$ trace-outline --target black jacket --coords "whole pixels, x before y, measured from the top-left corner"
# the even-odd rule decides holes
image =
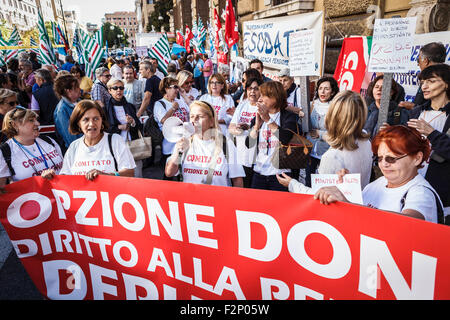
[[[435,130],[428,136],[428,140],[430,141],[432,149],[432,155],[430,159],[429,166],[425,177],[426,179],[438,193],[443,203],[444,207],[450,206],[450,102],[443,108],[446,113],[447,118],[442,132]],[[418,119],[421,113],[431,107],[431,102],[429,101],[422,105],[418,106],[411,110],[411,119]]]
[[[280,121],[279,134],[278,138],[281,143],[285,145],[289,143],[292,138],[293,132],[297,132],[297,127],[300,132],[297,133],[302,134],[300,126],[297,126],[298,117],[299,116],[295,114],[286,110],[282,110],[280,113]],[[246,140],[246,146],[251,147],[259,143],[259,133],[256,139],[251,139],[249,135]],[[251,122],[250,128],[253,128],[256,122],[256,116]]]
[[[54,124],[54,111],[60,100],[56,96],[53,87],[53,83],[45,83],[38,89],[33,93],[34,98],[35,98],[39,105],[39,122],[43,125],[50,125]]]
[[[123,103],[117,104],[123,106],[125,113],[129,115],[134,119],[136,124],[135,127],[130,127],[131,140],[134,140],[140,137],[139,136],[138,130],[142,132],[143,126],[136,114],[136,108],[132,104],[127,102],[124,97]],[[110,126],[108,133],[115,133],[120,134],[121,130],[117,127],[121,124],[117,118],[114,107],[114,99],[111,97],[108,101],[106,108],[106,114],[108,122]]]

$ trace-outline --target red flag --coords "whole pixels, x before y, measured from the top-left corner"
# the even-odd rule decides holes
[[[235,15],[233,6],[231,0],[227,0],[226,8],[225,21],[225,41],[230,49],[233,45],[239,41],[239,36],[237,24],[235,19]]]
[[[184,37],[180,31],[177,31],[176,34],[176,43],[181,46],[184,46]]]
[[[190,42],[194,37],[194,36],[187,24],[186,26],[185,37],[185,46],[187,53],[190,53]]]
[[[221,29],[222,26],[221,25],[220,19],[218,15],[217,10],[218,9],[214,8],[214,15],[215,33],[214,45],[217,51],[219,50],[220,44],[220,40],[219,33]]]

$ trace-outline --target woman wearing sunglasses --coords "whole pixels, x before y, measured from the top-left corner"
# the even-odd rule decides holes
[[[160,81],[159,89],[163,97],[163,98],[154,103],[154,117],[161,130],[166,120],[171,117],[178,117],[182,122],[189,122],[189,108],[184,101],[184,99],[178,99],[179,88],[177,79],[170,77],[165,77]],[[175,143],[170,142],[164,138],[162,144],[162,155],[161,160],[164,165],[167,159],[172,153]],[[168,178],[164,173],[163,180],[174,180]]]
[[[129,141],[139,139],[139,130],[142,134],[142,125],[136,114],[136,109],[133,104],[129,103],[124,96],[124,81],[114,78],[107,83],[107,87],[111,97],[108,101],[105,109],[107,120],[110,125],[108,132],[112,134],[115,133],[121,135],[124,141]],[[135,177],[142,178],[142,160],[136,161]]]
[[[443,207],[438,195],[433,188],[418,171],[429,158],[431,150],[427,139],[416,130],[402,125],[389,127],[379,132],[372,141],[372,149],[383,176],[366,186],[363,191],[363,204],[369,207],[402,214],[411,217],[433,222],[443,222]],[[321,188],[315,195],[315,199],[319,200],[324,204],[340,201],[348,202],[344,195],[335,186]]]
[[[9,150],[8,153],[4,150],[5,146],[1,146],[2,152],[0,155],[0,187],[3,187],[7,182],[8,177],[12,182],[23,180],[35,176],[41,176],[45,178],[50,179],[61,170],[63,162],[63,158],[61,150],[58,144],[50,137],[46,137],[45,140],[39,137],[39,123],[37,120],[37,114],[33,111],[19,106],[7,112],[4,118],[2,126],[2,132],[6,135],[8,139],[5,143]],[[5,155],[9,153],[10,155],[10,162]]]

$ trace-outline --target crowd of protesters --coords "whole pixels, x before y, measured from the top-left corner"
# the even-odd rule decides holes
[[[418,57],[420,87],[414,102],[404,102],[405,90],[393,80],[386,124],[378,123],[384,74],[378,74],[369,85],[366,96],[350,91],[340,91],[334,77],[322,77],[316,81],[312,102],[304,101],[301,89],[295,82],[288,69],[281,70],[276,81],[265,76],[263,62],[252,59],[240,83],[229,83],[229,68],[224,65],[215,66],[206,54],[173,55],[165,77],[159,68],[157,59],[137,56],[108,59],[95,73],[95,82],[85,75],[83,66],[77,65],[69,54],[58,71],[53,66],[39,65],[27,53],[10,60],[0,75],[0,120],[2,124],[2,153],[0,157],[0,186],[38,175],[48,179],[59,174],[85,175],[89,181],[101,174],[143,178],[143,168],[160,164],[164,167],[161,179],[194,183],[312,194],[311,174],[360,174],[364,205],[433,222],[443,222],[450,211],[450,66],[445,64],[446,50],[441,43],[431,43],[423,46]],[[168,118],[176,117],[192,126],[192,134],[174,143],[165,137],[152,143],[152,157],[143,161],[135,161],[127,143],[147,134],[146,126],[161,130]],[[279,145],[287,145],[297,132],[313,144],[306,170],[280,169],[272,159]],[[337,187],[325,187],[315,193],[315,198],[325,204],[347,200]],[[56,132],[39,132],[40,126],[56,126]],[[161,158],[155,158],[158,147],[161,151]]]

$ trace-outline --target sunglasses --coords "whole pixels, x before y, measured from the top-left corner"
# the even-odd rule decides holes
[[[169,87],[169,88],[174,89],[179,89],[179,86],[177,85],[172,85],[170,86]]]
[[[109,74],[110,75],[102,75],[103,77],[110,78],[113,76]]]
[[[18,105],[18,102],[16,101],[12,101],[7,103],[5,103],[12,107],[14,107]]]
[[[398,157],[384,156],[386,157],[380,156],[374,156],[374,160],[378,162],[379,163],[381,163],[383,160],[384,159],[387,163],[392,164],[397,163],[395,162],[403,158],[404,158],[410,154],[405,154],[405,155]]]
[[[124,90],[124,86],[113,86],[115,87],[111,87],[110,89],[115,91],[119,90],[123,91]]]

